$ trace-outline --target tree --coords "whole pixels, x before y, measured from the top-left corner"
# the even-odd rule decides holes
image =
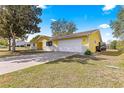
[[[118,41],[114,40],[110,43],[110,48],[113,49],[117,49],[117,42]]]
[[[73,33],[77,30],[76,26],[73,22],[69,22],[63,19],[62,20],[60,19],[56,21],[53,21],[51,24],[51,26],[53,36],[60,35],[70,34]]]
[[[35,42],[35,40],[36,40],[41,36],[39,35],[36,36],[29,41],[31,42]]]
[[[5,11],[5,6],[0,6],[0,16],[1,14],[0,19],[0,36],[4,38],[7,38],[9,42],[9,52],[11,49],[11,34],[9,30],[9,26],[8,19],[10,17],[7,17],[8,15],[7,11]],[[3,11],[4,11],[4,12],[3,13]]]
[[[77,29],[75,24],[73,22],[69,22],[69,24],[68,22],[66,26],[67,32],[66,30],[67,34],[69,34],[74,33]]]
[[[110,24],[111,28],[115,31],[113,33],[114,37],[121,38],[123,38],[124,36],[124,8],[122,8],[118,14],[117,16],[117,20],[113,21],[112,20]]]
[[[12,51],[15,51],[15,41],[16,37],[21,38],[27,38],[25,37],[29,34],[31,34],[35,33],[40,32],[40,27],[38,27],[38,25],[41,21],[41,20],[39,16],[43,15],[42,14],[42,9],[37,7],[37,6],[32,5],[30,6],[26,6],[28,5],[24,6],[25,5],[20,6],[15,5],[13,6],[3,6],[0,10],[0,29],[1,27],[0,31],[2,32],[1,35],[2,36],[12,39]]]
[[[123,51],[124,53],[124,40],[119,40],[117,43],[117,49]]]

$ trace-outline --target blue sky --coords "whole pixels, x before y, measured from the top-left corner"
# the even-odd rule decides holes
[[[117,13],[119,12],[120,6],[108,5],[109,6],[99,5],[53,5],[49,6],[41,6],[42,9],[43,7],[43,13],[41,17],[39,18],[41,18],[43,22],[40,24],[39,25],[41,28],[41,32],[36,34],[30,35],[28,39],[29,40],[35,36],[39,34],[42,35],[46,35],[50,36],[52,35],[50,27],[51,26],[51,22],[56,20],[59,19],[63,19],[63,18],[69,21],[73,21],[76,25],[78,29],[76,32],[81,32],[94,29],[100,29],[103,41],[106,42],[109,40],[111,40],[115,39],[112,35],[112,30],[109,26],[111,20],[116,20]]]

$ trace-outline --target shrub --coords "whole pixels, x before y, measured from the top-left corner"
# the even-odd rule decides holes
[[[87,49],[84,53],[86,55],[91,55],[93,53],[91,51]]]
[[[114,40],[110,43],[110,48],[113,49],[117,49],[117,42],[118,41]]]
[[[117,49],[123,52],[124,52],[124,40],[122,41],[118,41],[117,44]]]
[[[0,39],[0,45],[5,46],[9,45],[8,44],[7,39],[1,38]]]

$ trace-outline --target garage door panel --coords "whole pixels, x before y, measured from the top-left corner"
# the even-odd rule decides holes
[[[82,40],[81,38],[77,39],[65,40],[60,40],[58,43],[58,50],[61,51],[74,52],[82,52],[87,49],[86,48],[86,47],[81,44]]]

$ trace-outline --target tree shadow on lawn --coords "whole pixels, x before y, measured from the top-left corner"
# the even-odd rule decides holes
[[[17,50],[14,52],[6,50],[0,50],[0,54],[1,53],[5,55],[0,55],[0,57],[14,56],[27,55],[37,54],[44,53],[51,53],[49,51],[35,50]]]
[[[104,52],[100,52],[100,54],[110,56],[118,56],[122,54],[122,51],[102,51]]]
[[[75,55],[65,58],[60,59],[46,63],[47,64],[57,64],[61,62],[67,63],[71,63],[76,62],[81,64],[85,64],[96,65],[93,63],[89,63],[88,60],[100,61],[101,60],[107,60],[104,58],[99,58],[92,55],[92,56],[76,55]]]

